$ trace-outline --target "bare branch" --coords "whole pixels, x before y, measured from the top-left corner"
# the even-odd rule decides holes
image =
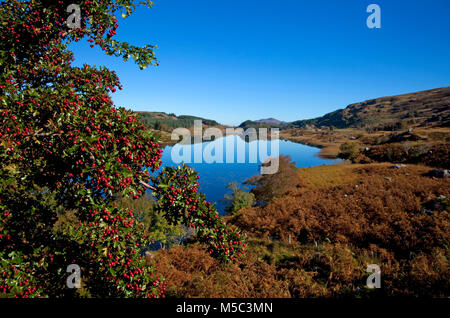
[[[155,191],[157,190],[156,188],[141,180],[139,180],[140,184],[147,188],[153,190],[151,191]]]

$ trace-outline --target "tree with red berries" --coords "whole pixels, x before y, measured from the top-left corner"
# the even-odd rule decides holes
[[[81,10],[79,28],[69,28],[67,7],[74,1],[13,0],[0,2],[0,163],[0,296],[35,297],[83,296],[102,297],[163,297],[165,288],[164,280],[152,265],[147,265],[142,254],[152,242],[152,236],[131,210],[117,207],[114,203],[117,196],[139,198],[148,190],[152,192],[157,201],[157,208],[172,224],[182,223],[194,229],[198,240],[206,245],[207,252],[225,262],[234,262],[246,248],[236,230],[224,223],[215,209],[198,190],[198,178],[195,171],[184,165],[165,169],[156,174],[149,173],[159,170],[162,151],[155,137],[141,124],[133,112],[114,106],[109,95],[122,86],[113,70],[88,66],[72,67],[73,54],[67,47],[69,43],[86,38],[94,46],[99,46],[108,55],[134,59],[141,69],[158,63],[154,55],[154,45],[138,47],[113,39],[118,26],[116,16],[128,17],[137,6],[130,0],[104,0],[75,2]],[[67,266],[76,263],[81,269],[81,289],[68,288],[66,282],[68,275]],[[151,7],[151,2],[141,3]]]

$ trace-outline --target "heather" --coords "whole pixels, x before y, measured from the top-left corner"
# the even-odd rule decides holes
[[[449,214],[450,210],[448,198],[450,194],[449,180],[425,176],[429,167],[412,165],[397,169],[388,164],[371,164],[367,165],[344,165],[326,166],[298,169],[298,187],[292,188],[290,192],[262,206],[245,208],[228,220],[237,225],[247,235],[248,249],[244,257],[234,265],[224,269],[217,261],[206,256],[199,245],[181,246],[159,252],[155,262],[161,271],[173,278],[167,287],[170,295],[180,297],[353,297],[416,296],[448,297],[450,273],[448,269],[450,229]],[[366,287],[367,274],[365,270],[368,264],[381,264],[382,289],[370,289]]]

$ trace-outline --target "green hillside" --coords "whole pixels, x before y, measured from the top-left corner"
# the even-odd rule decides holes
[[[191,128],[194,124],[194,120],[201,120],[204,125],[211,126],[217,126],[220,124],[214,120],[207,119],[199,117],[187,115],[183,115],[177,116],[172,113],[168,114],[163,112],[135,112],[139,114],[140,119],[147,128],[158,130],[167,131],[171,131],[176,128]]]
[[[271,123],[258,121],[246,120],[239,125],[239,128],[247,129],[248,128],[282,128],[287,127],[286,124],[282,123]]]

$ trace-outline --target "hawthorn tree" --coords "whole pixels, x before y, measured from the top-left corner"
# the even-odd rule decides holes
[[[122,86],[113,71],[88,65],[72,67],[73,55],[68,48],[69,43],[86,38],[94,46],[99,46],[108,55],[133,58],[140,68],[158,63],[154,55],[154,45],[138,47],[113,39],[118,26],[116,16],[126,17],[134,11],[136,5],[130,0],[88,0],[75,2],[81,9],[80,28],[70,29],[67,24],[67,8],[73,1],[13,0],[0,2],[0,163],[0,295],[24,297],[86,296],[101,297],[164,297],[165,283],[152,265],[147,265],[142,255],[146,248],[152,241],[152,236],[131,210],[117,207],[113,201],[119,196],[140,198],[149,188],[157,200],[157,208],[172,223],[183,223],[195,229],[198,240],[204,243],[209,253],[225,262],[234,262],[245,249],[238,232],[224,223],[215,209],[198,190],[198,178],[195,171],[186,166],[165,168],[158,174],[149,174],[159,169],[162,151],[156,139],[142,124],[132,112],[115,106],[109,95]],[[67,267],[71,263],[81,267],[82,290],[66,288]]]

